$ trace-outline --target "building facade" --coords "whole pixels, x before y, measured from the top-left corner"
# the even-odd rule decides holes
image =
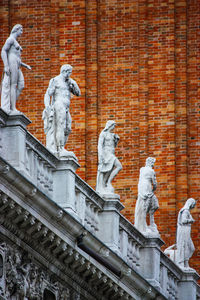
[[[20,41],[23,48],[22,59],[33,67],[31,72],[24,72],[26,85],[17,107],[33,122],[29,126],[31,133],[44,144],[45,140],[43,129],[42,112],[44,107],[43,98],[50,78],[58,74],[61,64],[69,63],[74,67],[73,74],[81,89],[82,96],[71,101],[71,111],[73,122],[72,131],[67,148],[75,153],[79,160],[80,166],[76,173],[95,189],[97,168],[97,143],[99,134],[108,119],[114,119],[118,125],[116,130],[121,140],[116,150],[123,167],[115,182],[116,191],[121,196],[121,201],[125,207],[122,213],[133,223],[139,173],[139,168],[144,165],[146,157],[151,156],[156,158],[155,170],[157,175],[158,184],[157,195],[159,200],[160,208],[155,217],[162,238],[165,242],[165,247],[175,243],[177,213],[187,198],[192,197],[198,200],[200,191],[199,184],[200,175],[199,166],[200,143],[199,136],[199,102],[200,14],[200,2],[196,0],[128,0],[124,1],[118,0],[95,1],[73,0],[66,1],[52,0],[38,1],[10,0],[0,0],[0,48],[3,45],[13,25],[19,23],[23,25],[24,31]],[[192,235],[196,249],[191,264],[199,273],[200,269],[199,260],[200,253],[199,230],[199,209],[198,204],[193,214],[196,221],[193,227]],[[2,75],[4,65],[0,62],[0,71]]]

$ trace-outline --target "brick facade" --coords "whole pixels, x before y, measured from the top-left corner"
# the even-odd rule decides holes
[[[32,71],[24,70],[25,88],[18,103],[18,109],[25,113],[33,122],[28,128],[41,142],[45,143],[42,118],[43,98],[50,78],[58,74],[62,63],[70,63],[74,66],[73,77],[80,86],[82,94],[79,98],[73,97],[71,104],[71,114],[73,119],[72,130],[67,149],[74,151],[81,165],[78,174],[95,188],[97,165],[97,148],[98,136],[108,119],[114,119],[117,123],[116,131],[121,138],[115,153],[123,164],[123,169],[118,175],[115,181],[116,192],[121,195],[121,200],[125,206],[123,213],[130,221],[134,222],[134,209],[137,196],[137,185],[140,167],[144,165],[147,156],[153,156],[157,159],[155,167],[158,183],[157,195],[159,199],[160,209],[156,214],[156,219],[161,235],[167,246],[175,243],[177,213],[187,198],[192,196],[199,201],[200,183],[200,109],[199,105],[200,91],[200,1],[196,0],[87,0],[46,0],[42,1],[36,0],[0,0],[0,45],[1,49],[13,25],[19,23],[23,25],[24,31],[20,41],[23,48],[22,60],[32,66]],[[196,249],[191,264],[200,273],[200,236],[199,203],[192,214],[196,221],[193,227],[192,234]],[[0,60],[0,75],[4,69]]]

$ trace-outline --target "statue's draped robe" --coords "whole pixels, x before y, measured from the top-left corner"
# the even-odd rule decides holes
[[[191,223],[187,223],[187,220],[191,219],[191,215],[189,209],[187,209],[183,207],[180,211],[178,216],[177,229],[177,241],[178,259],[178,263],[183,263],[184,261],[188,261],[194,252],[195,248],[191,238]]]
[[[5,73],[2,81],[1,92],[1,106],[4,111],[8,113],[10,112],[10,77]]]

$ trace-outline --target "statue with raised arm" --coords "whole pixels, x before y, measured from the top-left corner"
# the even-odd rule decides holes
[[[149,237],[158,237],[159,233],[156,225],[154,221],[154,215],[155,211],[159,208],[158,200],[154,193],[157,187],[156,175],[153,169],[156,159],[149,156],[146,160],[146,165],[140,169],[140,173],[138,187],[138,196],[135,209],[135,227],[141,232],[145,235]],[[150,224],[148,227],[146,220],[147,213],[149,213],[150,220]]]
[[[71,156],[75,157],[74,153],[70,151],[65,150],[65,146],[67,142],[69,135],[71,131],[71,125],[72,121],[69,109],[70,105],[71,94],[78,96],[80,96],[80,90],[77,84],[70,76],[72,72],[72,65],[66,64],[61,67],[60,74],[50,80],[44,99],[45,108],[43,112],[44,128],[46,135],[46,147],[60,158],[68,157]]]
[[[188,270],[194,270],[189,267],[189,260],[190,258],[193,254],[195,249],[191,237],[191,225],[195,222],[190,213],[190,210],[194,208],[196,204],[196,203],[195,199],[191,198],[189,198],[186,202],[183,208],[179,211],[177,223],[177,239],[176,243],[177,247],[177,262],[179,266],[183,269]]]
[[[116,156],[115,155],[115,149],[117,145],[119,140],[119,136],[111,131],[115,130],[114,129],[116,124],[114,120],[108,120],[105,127],[100,134],[98,142],[98,168],[97,177],[96,190],[99,194],[103,195],[110,194],[114,194],[114,189],[111,183],[114,178],[122,168],[122,166],[120,162]]]
[[[20,112],[16,108],[16,102],[24,87],[24,79],[23,74],[20,68],[22,66],[30,70],[31,70],[31,67],[21,61],[21,55],[22,49],[20,45],[17,40],[21,35],[23,31],[22,25],[18,24],[13,27],[10,35],[6,41],[2,49],[1,54],[2,59],[4,64],[4,74],[2,83],[1,100],[1,106],[4,111],[10,114],[17,114]]]

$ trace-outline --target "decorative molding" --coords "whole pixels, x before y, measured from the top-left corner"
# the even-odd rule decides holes
[[[97,266],[95,260],[92,261],[85,257],[75,248],[66,243],[58,236],[48,228],[39,220],[32,216],[30,212],[24,209],[9,197],[2,193],[1,195],[0,204],[1,214],[3,214],[4,218],[1,224],[21,240],[22,239],[26,243],[47,259],[49,263],[59,267],[64,264],[64,272],[69,272],[69,268],[74,275],[75,275],[77,284],[81,285],[84,281],[84,289],[86,285],[88,290],[96,288],[96,290],[100,284],[102,286],[107,285],[107,281],[112,282],[110,289],[115,287],[115,294],[119,296],[119,292],[128,295],[114,278],[109,277],[108,273],[103,267]],[[12,293],[13,285],[17,286],[18,293],[25,292],[20,290],[20,285],[28,286],[27,273],[29,269],[25,262],[20,261],[19,265],[23,267],[18,267],[19,254],[12,254],[12,257],[8,263],[10,265],[9,269],[13,271],[7,277],[11,278],[9,284],[8,282],[7,296]],[[33,293],[37,300],[37,291]],[[105,295],[109,295],[110,293],[104,291]],[[98,278],[97,287],[96,284],[96,279]],[[14,267],[14,263],[18,265]],[[18,275],[16,273],[18,269]],[[77,283],[77,277],[79,278]]]

